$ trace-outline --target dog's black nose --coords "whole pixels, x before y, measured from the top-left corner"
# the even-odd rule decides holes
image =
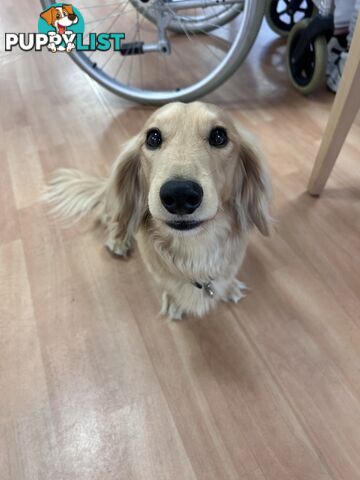
[[[173,214],[184,215],[193,213],[201,204],[203,196],[203,188],[198,184],[189,180],[171,180],[162,185],[160,192],[160,198],[163,205],[167,211]]]
[[[69,14],[68,16],[69,20],[74,21],[76,19],[76,15],[74,14]]]

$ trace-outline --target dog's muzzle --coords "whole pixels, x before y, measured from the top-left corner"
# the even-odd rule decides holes
[[[161,203],[169,213],[182,216],[192,214],[201,204],[203,197],[203,189],[199,184],[193,181],[180,179],[171,180],[162,185],[160,192]]]

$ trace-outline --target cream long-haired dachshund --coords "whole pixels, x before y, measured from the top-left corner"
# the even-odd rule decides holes
[[[188,104],[172,103],[159,109],[152,115],[138,134],[126,143],[108,178],[96,178],[76,170],[64,169],[56,171],[49,183],[46,199],[55,205],[54,211],[66,217],[75,215],[81,217],[92,210],[107,230],[107,248],[117,255],[126,256],[136,240],[144,262],[162,289],[162,313],[174,319],[180,319],[186,314],[202,316],[221,300],[238,302],[244,295],[244,285],[236,277],[244,257],[251,228],[255,225],[264,235],[268,235],[271,222],[268,209],[270,196],[270,180],[262,159],[253,142],[237,129],[227,114],[215,106],[198,102]]]

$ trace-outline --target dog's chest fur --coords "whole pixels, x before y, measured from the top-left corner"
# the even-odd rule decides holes
[[[191,284],[195,282],[205,283],[211,281],[223,281],[227,278],[231,279],[237,272],[244,255],[248,239],[248,235],[240,232],[225,219],[222,223],[218,221],[215,228],[210,225],[200,236],[173,236],[162,234],[152,225],[147,225],[142,228],[137,236],[138,245],[144,261],[151,272],[160,282],[165,284],[173,279],[184,284]]]

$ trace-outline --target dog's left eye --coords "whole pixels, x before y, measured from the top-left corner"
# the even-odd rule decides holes
[[[156,129],[152,129],[147,132],[146,143],[146,144],[149,149],[156,149],[160,147],[162,143],[162,138],[160,130]]]
[[[217,148],[223,147],[228,143],[228,139],[226,130],[222,127],[216,127],[211,130],[209,137],[209,144],[214,147],[219,147]]]

